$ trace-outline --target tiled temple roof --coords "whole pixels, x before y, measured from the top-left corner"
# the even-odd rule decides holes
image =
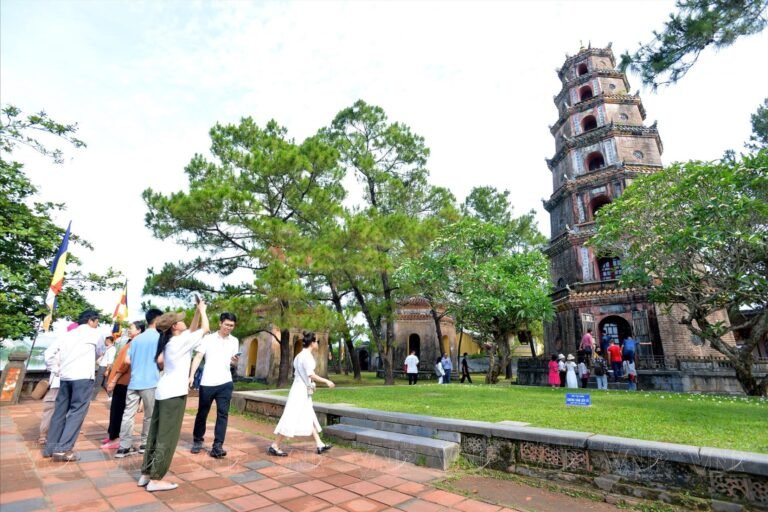
[[[611,48],[611,43],[605,48],[581,48],[577,54],[572,56],[566,56],[566,60],[559,70],[557,70],[558,76],[562,81],[564,77],[566,70],[578,61],[590,56],[595,56],[608,57],[611,61],[612,66],[615,66],[615,58]]]
[[[550,170],[554,170],[557,165],[566,155],[570,149],[588,146],[604,139],[623,135],[632,135],[642,137],[650,137],[655,138],[659,150],[659,154],[663,154],[663,146],[655,123],[650,127],[620,124],[611,122],[611,123],[577,136],[565,139],[559,149],[552,158],[546,160],[548,166]]]
[[[582,112],[593,109],[598,103],[617,104],[633,104],[637,105],[643,120],[646,120],[646,113],[641,99],[638,95],[620,94],[608,94],[602,93],[567,108],[560,110],[558,120],[550,128],[551,135],[554,135],[573,113]]]
[[[548,200],[542,200],[545,209],[551,212],[555,205],[565,196],[573,192],[586,187],[593,187],[598,185],[605,184],[612,180],[616,175],[624,175],[630,177],[654,173],[662,169],[662,165],[635,164],[631,164],[623,162],[622,162],[587,172],[565,182],[555,190]]]

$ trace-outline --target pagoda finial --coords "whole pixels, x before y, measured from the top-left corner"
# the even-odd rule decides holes
[[[612,47],[612,42],[609,42],[606,47],[606,49],[611,49]]]
[[[588,45],[588,49],[591,49],[591,40],[589,40]]]

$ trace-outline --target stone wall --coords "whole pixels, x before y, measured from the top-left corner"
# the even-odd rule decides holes
[[[315,403],[315,409],[322,424],[337,424],[344,418],[372,421],[416,436],[419,430],[442,433],[440,439],[450,439],[460,444],[461,453],[466,460],[480,466],[592,490],[599,489],[607,496],[638,498],[673,504],[691,510],[742,510],[744,506],[757,510],[768,510],[768,455],[762,454],[632,439],[582,432],[530,427],[523,424],[492,423],[387,412],[341,405]],[[286,398],[264,392],[235,392],[231,404],[237,409],[276,418],[281,414]]]

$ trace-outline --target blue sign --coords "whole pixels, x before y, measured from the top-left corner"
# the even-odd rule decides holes
[[[566,393],[565,397],[566,401],[565,406],[583,406],[587,407],[592,405],[591,402],[591,394]]]

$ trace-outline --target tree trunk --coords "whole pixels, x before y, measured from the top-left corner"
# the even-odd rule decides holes
[[[459,338],[457,346],[457,358],[460,357],[461,353],[462,340],[463,336],[463,326],[461,326],[460,325]]]
[[[489,351],[489,365],[488,370],[486,376],[486,384],[496,384],[498,380],[498,372],[496,364],[497,359],[496,354],[497,346],[495,342],[491,344]]]
[[[391,362],[391,353],[389,356],[389,374],[387,371],[387,353],[389,349],[382,339],[380,316],[374,318],[362,293],[358,286],[352,283],[353,293],[359,305],[370,330],[375,345],[384,365],[384,372],[385,384],[394,384]],[[391,381],[387,382],[388,374]]]
[[[384,318],[386,319],[385,341],[383,363],[384,361],[384,373],[385,385],[394,385],[393,360],[394,328],[394,307],[392,297],[392,290],[389,283],[388,273],[385,271],[381,273],[382,286],[385,302]]]
[[[753,325],[751,330],[750,337],[739,350],[723,342],[720,337],[708,334],[713,332],[711,325],[703,312],[694,316],[699,329],[695,329],[690,321],[686,322],[690,331],[709,341],[713,348],[722,354],[733,364],[737,379],[741,385],[745,393],[750,396],[766,396],[768,392],[768,375],[760,380],[753,375],[754,357],[754,352],[759,341],[768,334],[768,312],[763,311]]]
[[[287,387],[289,382],[289,372],[291,367],[290,352],[290,330],[286,329],[281,329],[280,348],[280,362],[277,387],[282,388]]]
[[[342,336],[351,360],[354,374],[354,380],[361,381],[361,371],[359,359],[359,354],[355,351],[348,324],[345,319],[342,329]],[[331,291],[331,296],[335,309],[342,319],[344,318],[343,313],[343,306],[341,300],[341,296],[338,292],[336,285],[333,281],[329,279],[329,284]]]
[[[432,304],[430,310],[435,326],[436,333],[437,337],[437,353],[442,355],[442,334],[440,322],[440,318],[437,313],[433,305]],[[450,359],[452,359],[452,355],[448,354]]]
[[[509,345],[508,336],[504,335],[498,342],[501,348],[500,369],[500,375],[503,370],[506,379],[512,377],[508,370],[511,359],[511,355]]]

